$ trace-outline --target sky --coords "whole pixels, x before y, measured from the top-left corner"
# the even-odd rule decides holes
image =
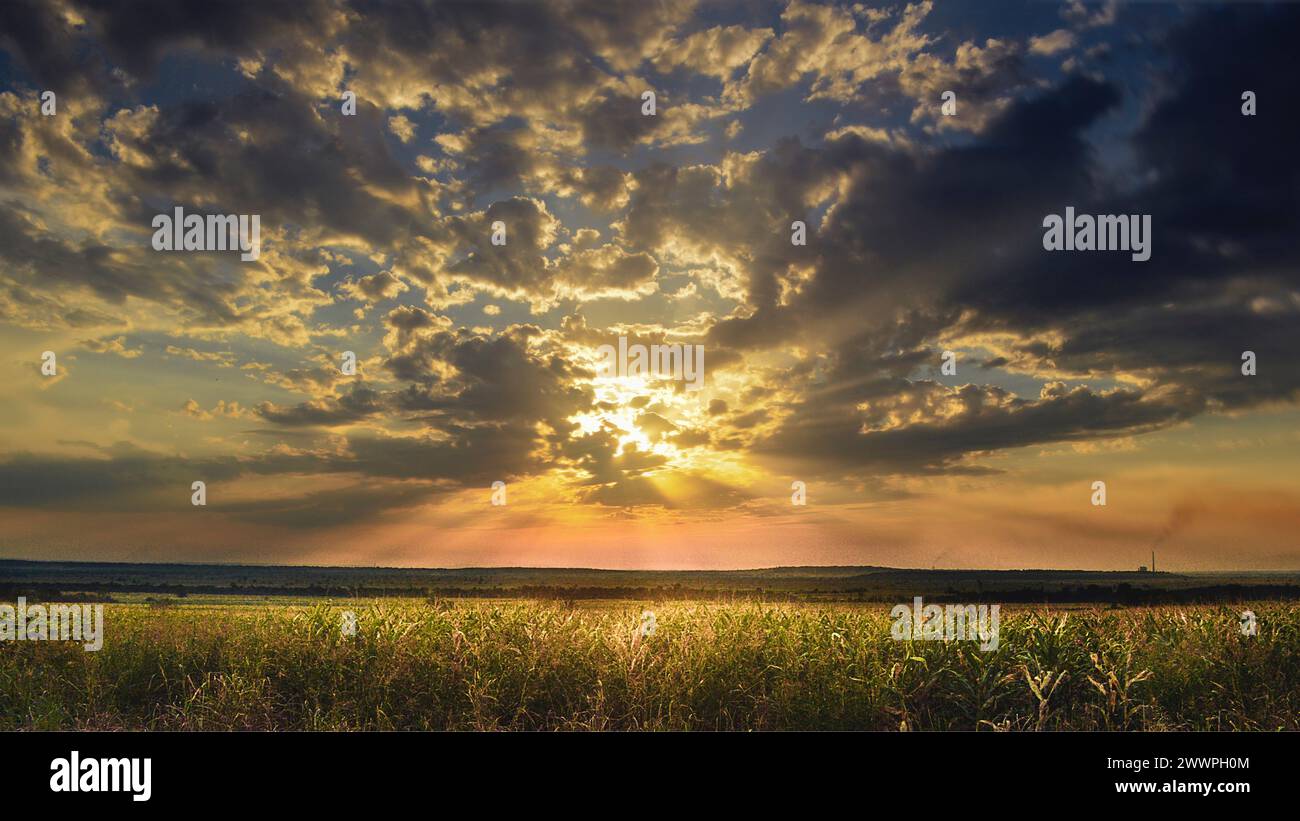
[[[1159,570],[1300,570],[1300,332],[1300,136],[1299,5],[1114,2],[862,3],[660,0],[441,3],[14,0],[0,4],[0,558],[413,566],[538,566],[711,569],[786,565],[1134,569],[1156,551]],[[1043,220],[1070,207],[1080,214],[1149,216],[1149,260],[1118,250],[1047,251]],[[157,250],[154,220],[181,207],[186,214],[258,216],[257,259],[224,249]],[[602,345],[702,345],[704,370],[699,388],[669,372],[602,371]]]

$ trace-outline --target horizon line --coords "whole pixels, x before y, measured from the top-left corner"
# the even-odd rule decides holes
[[[930,572],[1031,573],[1035,572],[1128,574],[1145,576],[1166,575],[1241,574],[1300,574],[1300,569],[1234,569],[1228,568],[1180,571],[1124,569],[1049,568],[1045,567],[1001,568],[964,567],[946,568],[901,567],[880,565],[784,565],[723,569],[667,568],[612,568],[573,566],[509,565],[423,566],[307,564],[286,564],[239,562],[191,561],[161,562],[102,561],[78,559],[34,559],[0,556],[0,563],[148,566],[179,566],[198,567],[367,570],[420,571],[490,571],[513,570],[546,571],[582,571],[608,573],[749,573],[783,570],[866,570],[904,572]]]

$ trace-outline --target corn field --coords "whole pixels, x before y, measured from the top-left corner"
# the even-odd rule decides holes
[[[327,730],[445,729],[450,730],[1255,730],[1300,729],[1300,605],[1257,602],[1258,635],[1242,635],[1238,607],[1210,606],[1070,610],[1030,609],[1003,611],[998,649],[984,653],[974,642],[892,640],[887,606],[732,603],[573,605],[536,602],[368,600],[312,605],[188,605],[108,604],[103,650],[88,653],[76,642],[0,642],[0,729]],[[654,610],[655,631],[644,636],[642,611]],[[355,614],[355,635],[344,635],[344,610]]]

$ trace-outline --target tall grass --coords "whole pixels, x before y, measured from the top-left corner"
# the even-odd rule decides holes
[[[183,606],[107,605],[104,648],[92,654],[73,642],[0,642],[0,728],[7,729],[643,729],[927,729],[1038,730],[1075,729],[1300,729],[1300,606],[1258,603],[1259,635],[1241,636],[1237,608],[1201,607],[1071,611],[1023,610],[1002,613],[1000,647],[989,653],[968,642],[893,641],[887,608],[823,605],[655,604],[657,632],[640,636],[642,603],[588,608],[536,602],[421,602],[374,600],[338,606]],[[341,636],[340,615],[345,608],[357,612],[357,635]]]

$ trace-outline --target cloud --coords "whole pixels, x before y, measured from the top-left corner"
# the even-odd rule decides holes
[[[864,83],[904,67],[909,58],[927,46],[929,39],[917,29],[932,7],[930,2],[909,4],[899,14],[894,24],[878,36],[860,32],[851,8],[792,1],[782,10],[779,34],[751,61],[743,78],[728,90],[729,95],[746,101],[787,88],[810,78],[809,99],[827,98],[840,101],[853,100]]]
[[[261,404],[257,409],[257,414],[271,423],[288,426],[321,425],[327,426],[350,424],[382,411],[382,398],[379,393],[356,382],[346,394],[322,400],[312,400],[288,408],[278,407],[268,402]]]
[[[82,340],[81,345],[87,350],[95,353],[116,355],[128,359],[138,358],[144,352],[139,348],[127,348],[124,335],[112,338],[90,339]]]
[[[391,299],[408,290],[408,286],[389,271],[383,271],[375,274],[361,277],[354,280],[350,280],[342,284],[340,290],[348,297],[369,303]]]
[[[234,367],[237,361],[233,353],[228,351],[223,352],[215,351],[200,351],[192,348],[173,345],[168,345],[163,349],[168,356],[185,358],[193,361],[214,363],[222,367]]]
[[[764,28],[748,29],[741,25],[717,26],[695,32],[679,40],[668,40],[662,51],[651,60],[658,71],[668,73],[679,67],[684,67],[695,73],[727,80],[736,69],[746,65],[773,35],[772,30]]]
[[[1050,56],[1072,48],[1075,42],[1075,37],[1072,31],[1064,29],[1058,29],[1048,34],[1032,37],[1030,41],[1030,53],[1035,55]]]
[[[415,125],[409,118],[404,115],[397,115],[388,119],[389,130],[403,143],[410,143],[415,137]]]
[[[0,460],[11,507],[155,511],[187,506],[189,480],[294,483],[284,498],[243,496],[226,513],[267,526],[312,529],[404,515],[456,490],[518,477],[547,482],[564,501],[687,514],[746,508],[762,476],[797,466],[802,477],[873,478],[872,501],[915,499],[945,480],[1009,471],[1007,453],[1056,444],[1077,453],[1219,415],[1294,407],[1300,386],[1290,355],[1300,301],[1296,259],[1299,121],[1286,106],[1300,91],[1291,65],[1300,16],[1294,6],[1124,7],[1125,31],[1117,4],[1069,4],[1036,35],[999,17],[917,3],[878,9],[848,3],[702,4],[689,2],[455,3],[396,5],[344,0],[205,6],[17,1],[0,8],[0,45],[10,70],[0,91],[0,323],[22,351],[81,350],[130,359],[132,415],[93,426],[111,358],[34,384],[16,381],[0,440],[32,448]],[[260,214],[264,253],[248,265],[220,253],[164,254],[149,247],[150,219],[181,204],[190,212]],[[1070,205],[1087,213],[1151,214],[1155,228],[1152,260],[1042,251],[1041,219]],[[594,382],[593,349],[621,335],[632,341],[704,344],[708,371],[703,392],[664,380]],[[117,445],[74,460],[51,431],[74,425]],[[39,117],[37,91],[57,90],[61,115]],[[962,352],[958,378],[936,373],[941,351]],[[204,433],[175,453],[170,424]],[[341,350],[357,352],[363,378],[340,373]],[[1241,91],[1257,92],[1259,116],[1239,116]],[[339,111],[342,90],[357,92],[356,116]],[[1241,353],[1258,354],[1258,375],[1241,375]],[[1104,76],[1076,61],[1110,54]],[[657,93],[657,115],[641,115],[643,91]],[[942,92],[956,92],[957,116],[941,114]],[[791,244],[793,221],[806,223],[807,245]],[[15,355],[27,380],[33,356]],[[187,82],[157,84],[164,71]]]
[[[241,419],[253,418],[253,414],[237,402],[228,402],[220,399],[211,410],[206,410],[195,400],[191,398],[186,401],[182,407],[182,411],[187,415],[201,421],[210,421],[218,418]]]

